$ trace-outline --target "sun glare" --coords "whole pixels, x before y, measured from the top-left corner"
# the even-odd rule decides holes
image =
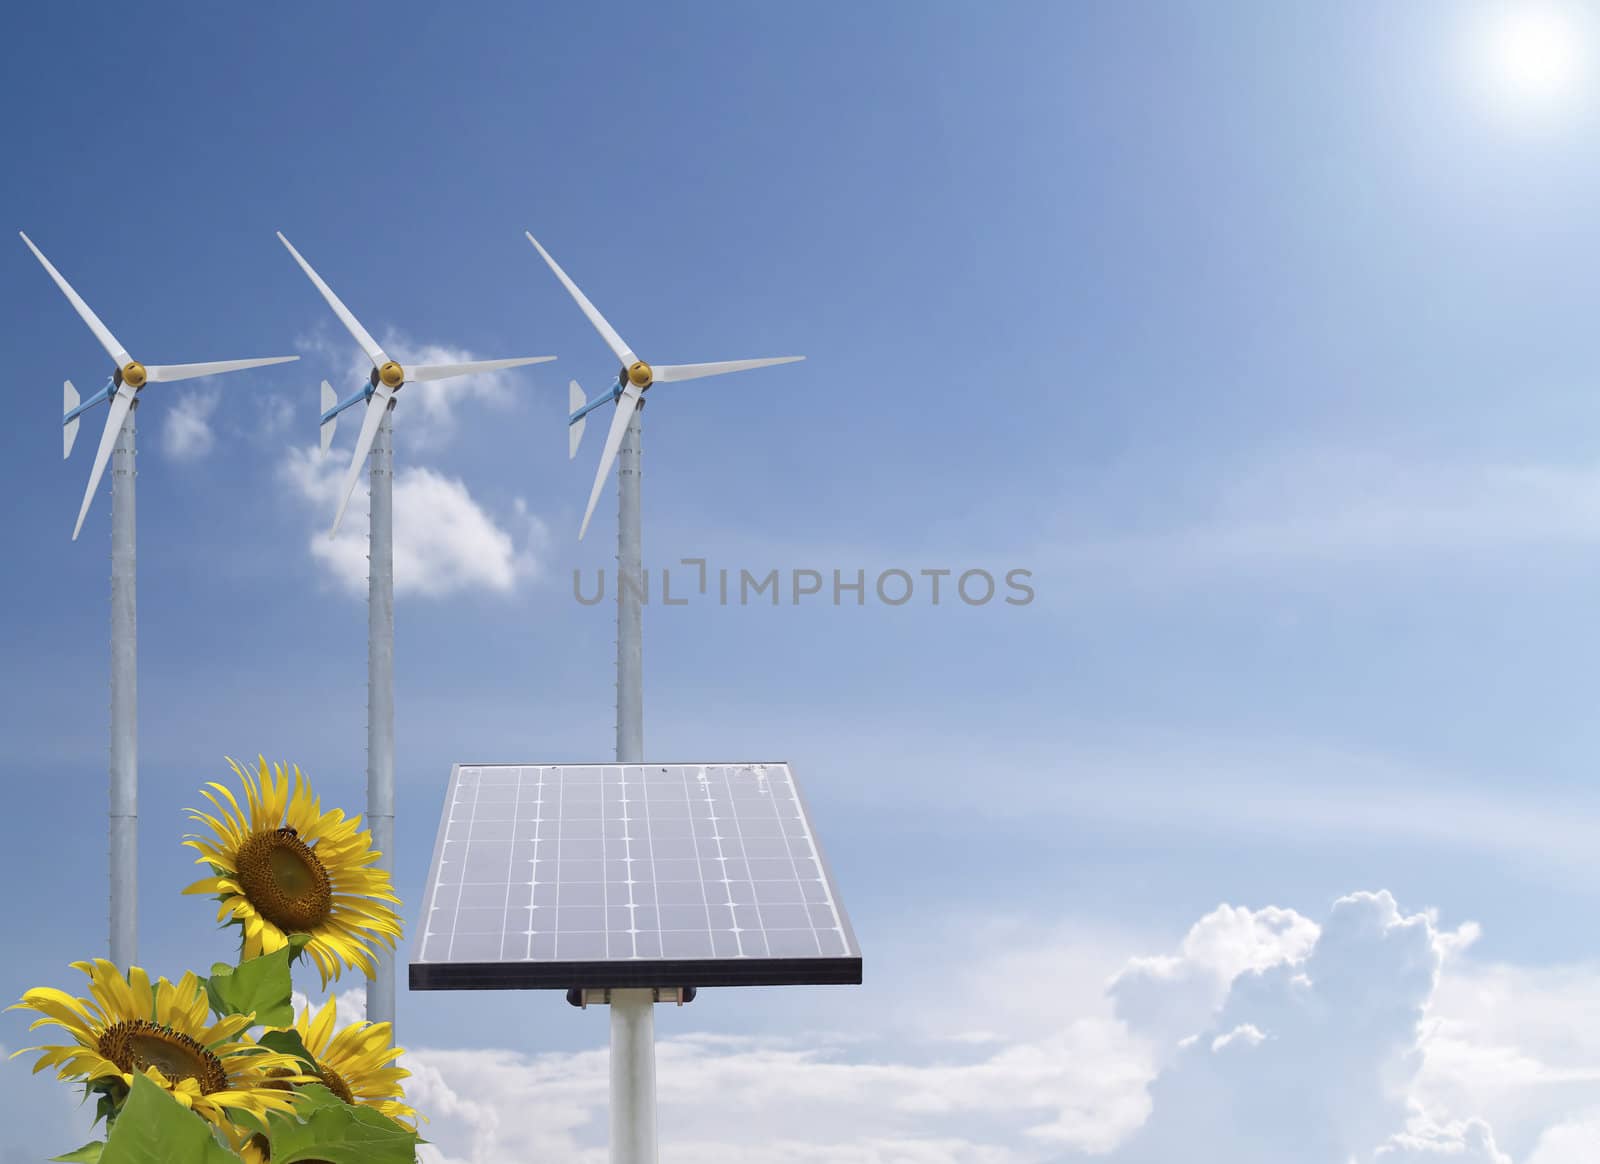
[[[1574,104],[1584,83],[1585,29],[1569,8],[1548,3],[1517,3],[1505,9],[1489,22],[1485,32],[1490,84],[1497,103],[1517,112],[1551,113]]]

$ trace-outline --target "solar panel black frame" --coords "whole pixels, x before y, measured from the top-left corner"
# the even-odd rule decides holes
[[[860,984],[863,959],[814,828],[806,802],[787,762],[691,763],[654,763],[642,764],[459,764],[453,765],[424,895],[415,956],[409,966],[409,985],[412,990],[461,989],[543,989],[826,984]],[[766,773],[780,769],[792,794],[796,816],[785,819],[780,808],[774,809],[795,877],[775,879],[772,885],[799,885],[799,903],[784,903],[788,910],[804,905],[820,952],[816,956],[772,953],[768,938],[784,932],[802,932],[764,926],[759,929],[764,955],[714,953],[710,956],[668,957],[654,953],[621,957],[554,957],[559,945],[559,930],[551,934],[551,958],[533,958],[534,937],[539,934],[531,919],[541,889],[560,895],[560,860],[539,856],[539,844],[551,839],[542,835],[545,820],[554,819],[559,825],[565,818],[559,812],[556,818],[543,818],[544,773],[561,773],[562,800],[566,797],[565,772],[596,772],[602,810],[597,817],[602,833],[602,886],[619,883],[609,880],[604,852],[605,832],[620,824],[625,836],[611,839],[634,841],[629,828],[639,818],[627,816],[615,817],[606,815],[606,772],[618,772],[616,787],[624,789],[622,797],[627,797],[626,771],[637,770],[641,792],[649,781],[666,786],[659,774],[682,770],[682,784],[694,819],[695,802],[688,795],[691,772],[722,771],[730,805],[735,799],[730,771],[753,773],[758,781],[767,779]],[[506,873],[495,881],[469,882],[465,862],[472,841],[462,853],[461,881],[441,882],[441,870],[449,837],[454,811],[460,803],[463,774],[517,770],[518,788],[511,805],[509,838],[500,838],[506,819],[477,818],[479,784],[468,828],[469,834],[479,826],[493,827],[494,840],[480,840],[480,845],[507,845]],[[713,949],[730,934],[741,952],[745,941],[739,935],[752,929],[738,929],[741,909],[755,908],[758,920],[762,916],[756,900],[758,879],[750,869],[744,878],[729,878],[729,860],[739,867],[751,860],[740,832],[740,859],[705,856],[702,842],[715,840],[719,855],[722,851],[720,831],[705,839],[694,834],[692,822],[690,838],[701,880],[699,899],[685,902],[684,908],[702,907],[708,919],[705,929]],[[513,933],[524,932],[528,935],[527,956],[521,959],[453,957],[458,937],[487,939],[494,930],[466,936],[458,931],[465,911],[462,901],[468,887],[491,896],[498,890],[505,894],[498,952],[504,955],[506,942]],[[712,902],[704,878],[704,861],[720,861],[728,902]],[[447,914],[451,927],[445,959],[430,958],[433,940],[446,936],[431,929],[432,921]],[[538,771],[539,800],[521,805],[522,772]],[[532,852],[533,869],[528,882],[512,880],[520,852]],[[826,907],[834,923],[826,942],[816,924],[816,907]],[[731,924],[720,929],[710,923],[712,909],[735,907]],[[536,838],[518,840],[527,818],[522,808],[532,807]],[[528,931],[510,929],[512,911],[528,909]],[[440,906],[439,896],[448,886],[457,889],[457,902],[450,908]],[[609,934],[623,932],[635,935],[631,940],[637,951],[639,934],[651,933],[631,921],[629,931],[606,930],[609,949]],[[535,876],[546,859],[556,866],[558,875],[553,881]],[[809,854],[795,855],[795,821],[804,827],[798,836],[809,845]],[[749,884],[751,901],[735,903],[733,885]],[[700,820],[721,820],[709,788],[705,799],[712,815]],[[631,901],[626,905],[601,905],[608,920],[614,908],[650,908]],[[803,860],[814,860],[817,877],[801,877]],[[526,888],[529,905],[512,907],[513,889],[519,895]],[[658,838],[647,836],[652,860]],[[626,849],[630,856],[611,860],[634,861],[631,842]],[[677,933],[658,924],[653,933]],[[653,863],[651,885],[674,884],[655,880]],[[640,884],[629,871],[627,884]],[[565,828],[558,828],[557,836],[565,836]],[[517,848],[531,844],[531,850]],[[732,818],[739,821],[736,809]]]

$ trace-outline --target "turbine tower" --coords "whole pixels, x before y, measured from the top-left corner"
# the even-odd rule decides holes
[[[24,232],[18,233],[113,361],[114,368],[105,386],[82,402],[70,379],[64,382],[63,456],[70,456],[82,414],[100,403],[109,402],[109,412],[71,538],[76,541],[108,464],[112,463],[112,635],[109,830],[110,838],[109,959],[125,972],[137,959],[137,739],[135,447],[135,411],[146,384],[181,381],[297,360],[294,356],[176,365],[143,365],[132,356]]]
[[[616,405],[579,534],[582,540],[613,462],[617,463],[619,507],[617,600],[618,605],[616,758],[619,763],[642,763],[642,602],[644,594],[640,508],[641,414],[646,394],[654,384],[683,381],[804,360],[797,356],[678,365],[651,365],[641,360],[531,233],[526,236],[622,365],[609,392],[589,403],[575,380],[570,383],[569,456],[575,457],[588,414],[609,401]],[[657,1164],[653,995],[647,990],[612,990],[610,1024],[611,1164]]]
[[[438,380],[550,361],[554,356],[504,359],[445,365],[402,366],[382,348],[280,231],[277,236],[372,363],[369,381],[342,401],[327,380],[322,383],[321,448],[329,449],[339,413],[362,403],[366,407],[350,465],[341,486],[339,506],[328,535],[336,535],[364,464],[370,457],[369,587],[368,820],[381,867],[392,874],[394,839],[393,558],[392,492],[393,470],[392,415],[399,390],[407,383]],[[375,976],[368,980],[366,1019],[393,1024],[395,1017],[394,952],[379,949]]]

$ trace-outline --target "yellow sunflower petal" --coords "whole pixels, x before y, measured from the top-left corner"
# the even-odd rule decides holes
[[[315,1056],[328,1047],[333,1031],[336,1015],[336,999],[330,998],[311,1021],[305,1038],[307,1049]]]

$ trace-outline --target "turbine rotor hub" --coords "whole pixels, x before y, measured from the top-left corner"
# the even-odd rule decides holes
[[[641,390],[648,388],[653,383],[653,371],[649,365],[642,361],[637,361],[624,370],[625,379]]]
[[[396,362],[391,360],[374,369],[372,384],[375,388],[379,381],[391,389],[398,389],[405,381],[405,375],[403,367]]]
[[[130,360],[127,364],[117,369],[113,378],[117,385],[126,384],[137,391],[147,383],[147,372],[144,366],[136,361]]]

